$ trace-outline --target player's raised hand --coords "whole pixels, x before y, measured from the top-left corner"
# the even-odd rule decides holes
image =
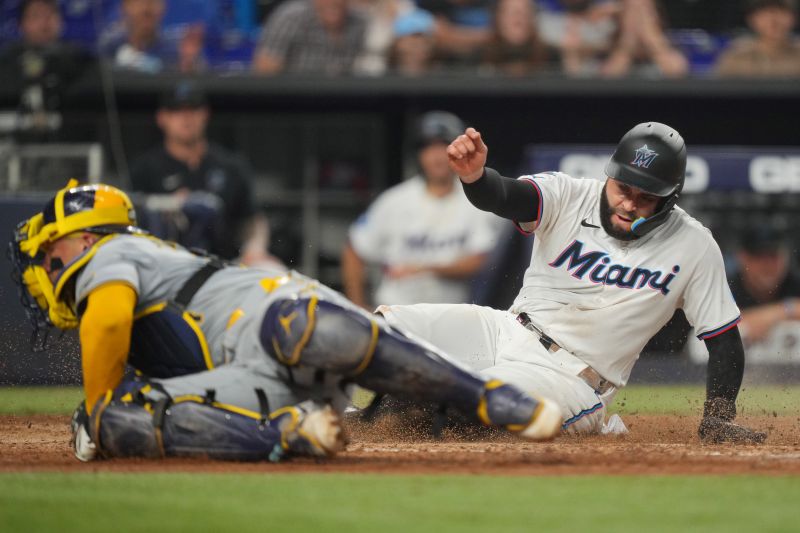
[[[487,160],[488,150],[481,137],[481,133],[471,127],[466,129],[465,133],[456,138],[447,148],[450,168],[466,183],[471,183],[478,180],[483,173],[485,164]]]

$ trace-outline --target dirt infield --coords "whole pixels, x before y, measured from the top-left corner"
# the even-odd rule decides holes
[[[0,416],[0,472],[56,471],[117,472],[284,472],[417,473],[428,474],[451,473],[524,475],[641,474],[737,474],[800,475],[800,417],[741,417],[741,422],[770,432],[767,442],[761,446],[701,445],[695,434],[697,421],[695,417],[631,415],[623,418],[631,431],[627,436],[562,437],[550,443],[526,443],[504,435],[484,433],[468,436],[447,435],[441,440],[401,433],[389,424],[349,424],[350,441],[346,451],[334,459],[322,461],[299,459],[279,464],[261,463],[234,463],[195,459],[170,459],[159,461],[120,459],[83,464],[74,459],[69,448],[68,416],[31,415],[27,416]]]

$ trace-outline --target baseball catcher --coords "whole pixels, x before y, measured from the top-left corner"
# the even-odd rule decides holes
[[[639,124],[624,135],[605,169],[607,180],[576,179],[562,173],[548,172],[511,179],[486,166],[488,150],[479,132],[470,127],[448,147],[451,168],[460,176],[466,196],[475,206],[516,222],[522,233],[535,234],[532,257],[520,292],[509,311],[462,305],[381,306],[379,310],[391,326],[424,339],[455,356],[469,353],[466,362],[483,374],[554,399],[561,408],[565,431],[580,433],[601,432],[606,410],[619,388],[625,386],[637,357],[647,342],[681,307],[710,352],[706,401],[699,433],[703,441],[758,443],[766,436],[734,423],[736,400],[743,376],[744,353],[738,327],[740,315],[727,284],[721,252],[709,231],[675,204],[685,181],[686,147],[680,134],[668,125],[650,122]]]
[[[77,458],[87,461],[96,457],[198,455],[240,460],[279,459],[294,455],[330,456],[344,446],[339,418],[353,383],[381,393],[456,408],[482,424],[503,427],[529,440],[552,439],[562,423],[559,408],[546,398],[535,399],[500,380],[484,378],[455,363],[447,356],[390,328],[382,318],[365,313],[338,293],[301,274],[275,269],[247,269],[156,239],[137,227],[133,206],[125,193],[108,185],[79,185],[73,181],[57,193],[39,213],[19,224],[9,248],[23,304],[38,336],[50,328],[79,328],[85,402],[73,415],[73,442]],[[136,371],[126,374],[127,365]]]

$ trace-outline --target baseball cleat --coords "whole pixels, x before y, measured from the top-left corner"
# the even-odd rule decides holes
[[[520,436],[528,440],[539,441],[552,440],[560,433],[563,423],[563,419],[560,408],[554,401],[542,398],[538,398],[539,405],[536,410],[532,421],[526,428],[519,432]]]

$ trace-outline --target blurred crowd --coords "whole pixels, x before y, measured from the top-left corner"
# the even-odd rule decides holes
[[[445,72],[469,72],[480,75],[522,76],[551,73],[582,77],[682,77],[692,75],[746,76],[800,76],[800,45],[794,34],[797,14],[796,0],[286,0],[101,0],[3,0],[0,9],[0,67],[26,74],[51,68],[75,74],[82,63],[96,56],[116,68],[148,73],[169,72],[251,72],[257,75],[284,73],[375,76],[384,75],[420,76]]]
[[[23,130],[18,117],[30,116],[34,122],[50,120],[51,115],[30,110],[57,110],[62,89],[99,61],[116,70],[146,73],[360,76],[394,76],[417,77],[454,73],[511,77],[558,75],[581,78],[800,77],[800,41],[795,34],[798,11],[797,0],[180,0],[0,0],[0,71],[5,87],[22,95],[14,129]],[[474,301],[481,286],[492,287],[491,280],[470,286],[470,281],[494,270],[504,236],[489,222],[466,233],[461,225],[446,226],[441,220],[475,219],[446,166],[445,146],[464,126],[457,117],[439,111],[423,117],[414,147],[418,174],[383,194],[350,228],[342,257],[342,287],[352,300],[368,309],[378,301]],[[253,172],[249,162],[206,137],[210,108],[201,88],[185,80],[163,92],[154,117],[164,141],[130,161],[130,189],[146,197],[147,226],[156,233],[251,265],[280,263],[270,252],[270,227],[254,203]],[[800,321],[800,281],[786,237],[761,230],[743,237],[730,284],[744,312],[743,335],[748,343],[764,342],[781,323]],[[369,266],[382,269],[370,292]]]

